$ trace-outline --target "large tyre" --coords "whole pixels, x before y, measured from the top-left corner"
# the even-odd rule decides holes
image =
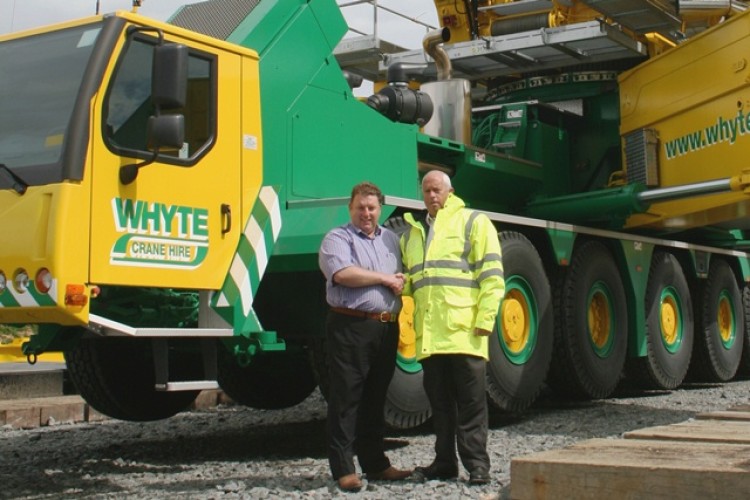
[[[149,421],[167,418],[188,408],[200,391],[163,392],[155,390],[155,372],[151,344],[148,339],[114,338],[83,338],[74,349],[64,351],[67,372],[83,398],[98,412],[116,419],[132,421]],[[170,375],[196,379],[193,368],[202,366],[199,355],[194,359],[186,352],[170,353]]]
[[[218,346],[218,381],[221,388],[233,401],[246,406],[259,409],[279,409],[294,406],[306,399],[314,390],[316,386],[315,376],[306,353],[302,347],[287,344],[287,351],[275,353],[263,353],[252,356],[248,365],[244,367],[238,363],[237,358],[222,345]]]
[[[323,335],[327,306],[325,298],[325,280],[319,270],[299,272],[266,272],[253,300],[253,308],[265,330],[277,332],[279,338],[286,342],[286,350],[281,352],[257,352],[246,366],[239,364],[235,356],[219,345],[219,384],[230,397],[240,404],[259,409],[276,409],[294,406],[308,397],[315,389],[316,379],[307,350],[314,341]]]
[[[555,292],[555,355],[552,361],[548,383],[557,390],[578,398],[605,398],[614,391],[621,377],[626,356],[628,325],[626,296],[618,269],[611,254],[603,244],[589,240],[576,249],[570,267],[560,277]]]
[[[431,415],[431,408],[423,386],[423,374],[421,365],[416,359],[416,336],[413,324],[413,301],[408,297],[403,297],[403,308],[399,318],[399,341],[395,371],[387,393],[384,411],[386,425],[396,429],[407,429],[416,427],[427,421]],[[410,225],[401,217],[391,217],[383,224],[400,236],[409,229]]]
[[[750,375],[750,285],[745,285],[742,289],[743,304],[744,312],[745,328],[743,342],[743,353],[739,370],[745,375]]]
[[[409,429],[417,427],[427,421],[431,415],[431,408],[423,387],[423,374],[420,364],[416,362],[406,363],[398,362],[395,372],[387,393],[384,411],[385,421],[388,426],[395,429]]]
[[[422,384],[423,375],[421,365],[415,358],[412,345],[413,339],[413,327],[405,330],[404,323],[411,323],[410,301],[405,300],[406,307],[400,318],[401,332],[401,339],[393,378],[389,386],[384,409],[384,416],[386,424],[390,427],[396,429],[408,429],[417,427],[428,420],[431,415],[431,408]],[[318,385],[324,397],[327,398],[330,385],[329,378],[326,341],[322,338],[316,338],[311,345],[312,360]]]
[[[693,311],[690,293],[687,281],[680,265],[674,256],[666,252],[658,252],[653,255],[645,299],[647,356],[628,360],[627,373],[639,386],[651,389],[674,389],[682,383],[688,371],[693,348],[694,330]]]
[[[711,382],[725,382],[731,380],[737,372],[742,355],[743,339],[745,334],[744,317],[744,308],[737,280],[728,263],[720,259],[714,259],[709,266],[708,277],[702,288],[701,301],[696,308],[696,314],[700,328],[697,332],[694,347],[694,360],[691,371],[691,378]]]
[[[554,330],[551,291],[541,259],[531,242],[518,232],[502,232],[500,236],[502,249],[506,291],[498,315],[497,327],[489,342],[490,359],[488,365],[487,389],[491,403],[499,409],[506,411],[520,412],[532,405],[543,387],[551,359],[554,339]]]
[[[416,427],[427,421],[431,415],[431,407],[423,386],[423,373],[421,365],[416,359],[416,335],[414,330],[413,321],[414,304],[412,299],[408,297],[403,297],[403,308],[399,318],[399,342],[394,376],[389,386],[384,410],[386,424],[395,429],[407,429]]]

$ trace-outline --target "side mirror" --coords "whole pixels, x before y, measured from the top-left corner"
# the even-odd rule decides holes
[[[166,110],[178,109],[184,106],[186,102],[188,74],[188,49],[185,45],[170,43],[154,47],[154,51],[152,71],[152,102],[157,109]]]
[[[147,124],[147,135],[150,149],[157,150],[164,147],[168,148],[179,149],[183,147],[185,135],[185,124],[184,115],[179,114],[175,115],[162,115],[149,117]]]
[[[120,182],[125,185],[132,183],[137,177],[139,169],[155,162],[162,147],[178,149],[183,147],[185,134],[185,125],[184,114],[161,114],[165,110],[173,110],[183,108],[186,103],[188,76],[188,48],[180,44],[169,43],[156,46],[154,49],[152,71],[152,101],[157,113],[149,118],[147,124],[148,147],[154,151],[151,158],[141,163],[124,165],[120,168],[119,174]]]
[[[184,144],[185,128],[184,117],[181,113],[176,115],[159,115],[149,117],[147,124],[147,135],[149,144],[149,148],[153,150],[153,154],[151,158],[141,163],[124,165],[120,168],[119,175],[120,182],[125,185],[132,183],[137,177],[139,169],[148,165],[156,160],[160,149],[164,147],[176,149],[182,148]]]

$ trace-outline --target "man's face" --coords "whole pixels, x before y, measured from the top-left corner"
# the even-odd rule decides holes
[[[452,190],[446,186],[441,176],[428,174],[424,179],[422,185],[423,200],[428,211],[431,216],[435,217],[437,213],[444,205],[448,197]]]
[[[381,207],[376,195],[365,195],[357,194],[348,206],[352,224],[370,237],[376,230],[381,213]]]

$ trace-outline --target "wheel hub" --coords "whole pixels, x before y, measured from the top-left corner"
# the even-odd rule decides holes
[[[528,343],[530,334],[529,315],[528,305],[522,294],[516,290],[510,290],[503,301],[501,309],[502,325],[502,334],[505,345],[510,352],[517,354],[521,352]]]
[[[731,302],[725,294],[723,294],[719,299],[717,314],[717,324],[720,336],[724,344],[728,344],[734,336],[734,316]]]
[[[611,332],[611,310],[608,298],[601,290],[595,290],[589,301],[588,314],[588,324],[590,337],[592,342],[598,349],[602,349],[607,345],[610,340]]]
[[[416,359],[416,333],[414,327],[413,317],[414,311],[414,301],[409,297],[403,297],[402,301],[403,303],[402,310],[399,316],[399,333],[398,354],[403,358],[409,360]]]
[[[661,333],[663,341],[666,345],[672,345],[677,341],[678,331],[678,321],[677,306],[674,300],[670,295],[669,297],[664,298],[661,304],[660,317]]]

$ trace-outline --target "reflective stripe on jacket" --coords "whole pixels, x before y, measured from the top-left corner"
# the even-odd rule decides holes
[[[414,325],[416,336],[417,359],[421,360],[434,354],[459,353],[480,356],[488,360],[488,337],[476,336],[473,329],[478,328],[493,331],[500,302],[504,295],[505,287],[500,245],[496,229],[486,215],[466,208],[462,200],[451,193],[433,222],[435,234],[426,250],[425,246],[428,228],[415,220],[412,214],[406,214],[405,219],[412,227],[401,238],[402,257],[407,278],[403,294],[413,296],[415,304]]]

